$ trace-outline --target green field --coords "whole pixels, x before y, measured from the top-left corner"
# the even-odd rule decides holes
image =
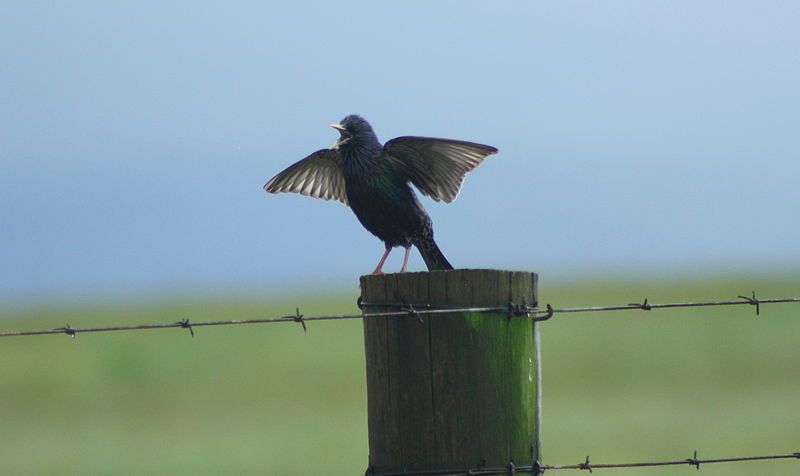
[[[307,334],[295,323],[197,329],[195,339],[181,329],[67,336],[16,337],[0,339],[0,474],[308,474],[359,475],[365,471],[367,459],[365,376],[361,323],[357,321],[310,322]],[[624,313],[560,315],[542,325],[544,395],[543,462],[561,464],[581,462],[588,454],[595,463],[688,458],[696,448],[701,458],[800,452],[800,304],[763,305],[759,318],[750,306]],[[270,299],[186,299],[131,306],[45,308],[2,314],[1,330],[138,323],[265,317],[293,313],[297,303],[306,315],[336,312],[357,312],[354,292],[322,299],[312,292]],[[690,281],[583,281],[540,284],[541,301],[559,307],[637,302],[646,297],[652,302],[731,298],[755,289],[761,298],[800,296],[800,276],[783,275],[755,277],[697,278]],[[800,461],[789,461],[701,466],[702,475],[800,475]],[[595,471],[601,474],[696,474],[695,468],[686,467]],[[547,474],[587,474],[574,471],[554,471]]]

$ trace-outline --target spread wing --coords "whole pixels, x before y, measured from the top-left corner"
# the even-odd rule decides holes
[[[393,162],[422,193],[429,196],[436,201],[452,202],[457,196],[466,173],[478,166],[484,158],[497,152],[496,148],[486,145],[456,140],[436,138],[406,136],[390,140],[384,146],[384,150]]]
[[[344,177],[341,168],[341,158],[336,150],[328,149],[321,149],[290,166],[278,174],[265,184],[264,190],[270,193],[291,192],[326,200],[335,199],[347,205],[347,201]]]

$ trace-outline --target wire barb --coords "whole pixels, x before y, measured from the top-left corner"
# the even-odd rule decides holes
[[[421,323],[425,322],[424,321],[422,315],[416,310],[412,304],[405,304],[400,308],[402,312],[403,311],[407,312],[409,317],[414,317]]]
[[[517,473],[515,464],[514,463],[512,459],[507,465],[507,474],[511,476],[515,475]]]
[[[760,312],[760,302],[756,297],[755,291],[752,291],[752,297],[750,297],[739,295],[738,297],[747,301],[750,305],[754,305],[756,308],[756,315],[759,316]]]
[[[652,307],[647,298],[646,297],[642,303],[630,303],[629,306],[636,309],[640,309],[645,311],[649,311],[652,310]]]
[[[591,472],[592,474],[592,466],[591,466],[589,457],[587,454],[585,462],[578,465],[580,470],[588,470],[590,474]]]
[[[700,467],[700,461],[698,458],[697,454],[697,450],[695,450],[692,458],[687,458],[687,463],[692,466],[695,466],[698,471]]]
[[[516,304],[509,300],[508,307],[508,311],[509,317],[515,316],[517,317],[526,316],[528,315],[528,311],[527,307],[524,303],[520,304]]]
[[[53,329],[56,331],[60,331],[74,339],[76,337],[77,331],[68,324],[65,327]]]
[[[188,329],[192,338],[196,337],[195,336],[192,326],[188,318],[184,318],[184,319],[180,321],[179,320],[177,324],[179,324],[181,328],[186,329]]]
[[[307,327],[304,319],[304,315],[299,312],[299,307],[297,307],[295,316],[291,316],[293,317],[293,321],[296,322],[300,323],[303,329],[304,333],[307,332]]]

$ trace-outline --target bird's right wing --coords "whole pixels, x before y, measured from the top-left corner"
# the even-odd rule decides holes
[[[265,184],[264,190],[270,193],[291,192],[326,200],[336,199],[348,206],[344,178],[341,166],[341,159],[337,151],[332,149],[321,149],[290,166],[278,174]]]

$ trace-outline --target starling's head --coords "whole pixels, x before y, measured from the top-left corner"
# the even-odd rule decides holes
[[[348,115],[339,123],[330,125],[340,132],[340,139],[330,148],[335,149],[352,149],[363,146],[379,145],[377,138],[370,124],[363,118],[357,115]]]

